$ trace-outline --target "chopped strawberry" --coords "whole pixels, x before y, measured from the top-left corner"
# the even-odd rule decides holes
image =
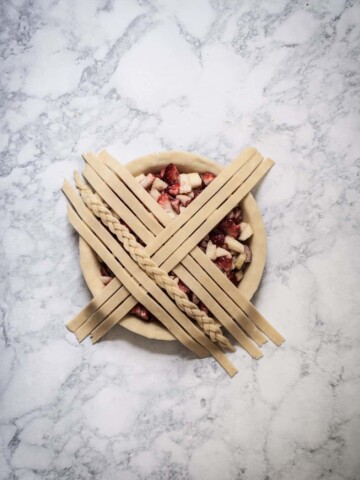
[[[216,229],[211,232],[210,233],[210,239],[214,245],[215,244],[217,246],[223,246],[225,242],[225,237],[224,233],[220,232],[220,231]]]
[[[158,175],[160,179],[163,179],[164,178],[165,170],[166,172],[166,167],[162,168],[164,169],[161,169],[160,173]]]
[[[147,321],[150,319],[150,313],[143,305],[139,304],[136,304],[129,312],[135,315],[141,319]]]
[[[172,207],[174,211],[178,214],[180,213],[180,205],[181,203],[179,199],[174,199],[176,200],[171,200],[171,202],[170,202]]]
[[[166,191],[167,191],[168,194],[174,196],[174,197],[179,194],[180,184],[179,182],[175,182],[175,183],[169,186]]]
[[[209,310],[201,301],[198,305],[199,309],[201,310],[207,315],[209,314]]]
[[[176,215],[171,205],[172,196],[171,198],[167,193],[163,192],[159,197],[157,200],[157,201],[161,206],[167,214],[168,214],[174,218],[176,217]]]
[[[181,290],[186,294],[188,295],[190,293],[190,289],[180,280],[179,279],[178,288]]]
[[[198,305],[200,301],[198,297],[193,293],[191,293],[191,302],[197,305]]]
[[[236,286],[237,286],[239,282],[238,281],[236,274],[234,270],[227,272],[227,278]]]
[[[209,185],[214,179],[215,177],[215,175],[209,172],[205,172],[207,173],[202,174],[202,180],[205,186]]]
[[[234,220],[230,218],[226,218],[217,226],[227,235],[229,235],[235,238],[239,237],[240,230],[240,226],[235,224]]]
[[[179,180],[179,172],[176,166],[172,163],[168,164],[163,175],[163,180],[167,182],[169,185],[173,185],[175,183]]]
[[[228,272],[232,269],[233,263],[233,259],[226,256],[221,256],[223,257],[218,257],[215,261],[216,265],[226,272]]]
[[[248,245],[244,245],[245,252],[246,256],[245,263],[251,263],[252,259],[252,254],[251,250]]]

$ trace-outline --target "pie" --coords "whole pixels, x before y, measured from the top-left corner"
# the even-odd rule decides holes
[[[252,195],[248,194],[237,208],[232,210],[202,241],[199,246],[206,254],[249,300],[260,283],[265,261],[266,249],[266,240],[265,231],[260,212]],[[215,177],[221,170],[221,166],[203,157],[185,152],[162,152],[137,159],[126,165],[139,182],[170,216],[175,217],[183,211],[191,202]],[[97,257],[84,240],[80,239],[80,261],[85,280],[94,296],[102,290],[113,278],[113,274]],[[165,340],[175,339],[143,306],[137,304],[132,311],[121,323],[125,328],[147,337]],[[185,285],[173,275],[181,288],[188,294],[191,300],[207,313],[207,309]]]

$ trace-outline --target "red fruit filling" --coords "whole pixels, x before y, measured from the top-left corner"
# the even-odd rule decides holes
[[[224,245],[225,241],[225,234],[216,229],[212,231],[211,231],[209,235],[211,242],[217,246],[221,247]]]
[[[206,187],[208,185],[214,180],[215,176],[215,175],[209,172],[207,172],[201,175],[202,179],[203,182]]]
[[[170,163],[165,169],[162,179],[167,183],[170,185],[172,185],[177,182],[178,182],[179,178],[179,172],[177,168],[174,164]]]
[[[238,285],[238,281],[236,277],[235,271],[233,270],[230,271],[226,274],[228,275],[226,275],[229,280],[236,286]]]
[[[181,290],[188,295],[190,293],[190,289],[180,280],[179,281],[178,286],[180,290]]]
[[[237,225],[232,218],[225,218],[218,226],[218,228],[226,234],[236,238],[239,236],[240,232],[240,225]]]
[[[175,199],[170,202],[172,207],[174,211],[178,214],[180,213],[180,207],[181,203],[179,199]]]
[[[174,196],[174,197],[179,194],[180,187],[180,183],[179,182],[175,182],[174,184],[169,186],[166,190],[166,192],[170,195]]]
[[[135,315],[141,319],[147,321],[149,321],[150,317],[150,313],[143,305],[139,304],[138,304],[134,306],[130,311],[131,314]]]
[[[230,257],[225,256],[221,256],[216,259],[215,262],[223,271],[228,272],[232,269],[233,263],[233,259]]]

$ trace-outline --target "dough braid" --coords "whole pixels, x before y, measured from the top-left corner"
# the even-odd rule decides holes
[[[179,308],[196,321],[201,328],[210,338],[214,342],[231,351],[235,350],[229,340],[224,336],[218,323],[197,307],[197,305],[190,301],[186,293],[181,290],[173,279],[169,277],[167,273],[156,265],[126,226],[122,225],[120,222],[105,205],[98,195],[93,193],[89,186],[83,183],[79,174],[75,171],[74,176],[76,185],[85,204],[109,229],[113,233],[114,233],[135,262],[146,272],[149,277],[153,279],[160,288],[164,289],[175,302]]]

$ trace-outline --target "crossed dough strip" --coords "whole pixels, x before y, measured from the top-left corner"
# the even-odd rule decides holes
[[[80,175],[76,172],[74,175],[76,185],[84,202],[88,207],[116,236],[133,259],[137,262],[141,269],[145,271],[149,277],[153,279],[160,288],[164,289],[175,302],[180,309],[186,313],[189,317],[193,318],[214,343],[218,343],[222,347],[232,351],[236,350],[222,333],[220,326],[216,323],[214,319],[209,317],[192,302],[189,300],[187,295],[180,289],[175,281],[169,277],[165,271],[158,267],[156,263],[152,260],[144,249],[137,241],[135,237],[129,232],[128,228],[121,224],[119,221],[104,204],[91,190],[88,186],[81,181]]]
[[[263,355],[258,348],[244,335],[242,331],[237,328],[235,328],[232,320],[224,310],[221,306],[220,308],[219,306],[202,288],[202,294],[207,295],[207,299],[203,302],[206,304],[209,302],[208,306],[212,309],[216,317],[222,319],[223,323],[226,327],[246,350],[255,358],[259,358]],[[80,329],[76,331],[76,335],[83,339],[87,334],[89,334],[94,327],[97,327],[93,332],[92,338],[95,339],[101,338],[115,323],[113,322],[116,320],[113,315],[111,315],[112,319],[108,318],[104,321],[103,320],[105,316],[109,313],[110,305],[102,305],[101,310],[91,317]],[[242,172],[243,178],[236,178],[237,176],[231,178],[230,183],[232,184],[231,191],[235,189],[239,181],[244,180],[259,163],[262,157],[257,153],[254,156],[254,149],[252,149],[252,155],[249,157],[254,157],[249,163],[246,169]],[[90,167],[86,167],[88,168],[86,177],[90,182],[98,190],[100,178],[96,179],[90,172],[94,173]],[[108,203],[114,208],[113,202],[110,197],[104,196],[107,191],[103,189],[108,189],[107,185],[103,183],[103,188],[99,190],[101,198],[105,198]],[[268,161],[261,167],[259,172],[255,173],[255,178],[259,179],[267,170],[269,166],[273,162]],[[250,326],[252,326],[253,331],[257,331],[260,336],[260,332],[256,330],[256,328],[244,314],[240,309],[240,313]],[[121,183],[119,186],[115,186],[115,191],[120,191],[123,196],[127,190]],[[118,297],[118,293],[116,293],[110,302],[112,309],[115,304],[115,296],[119,304],[120,301]],[[227,308],[231,307],[229,314],[235,308],[235,312],[237,309],[236,305],[231,306],[227,302]],[[220,296],[225,297],[221,290],[215,293],[215,298],[218,298],[220,293]],[[210,289],[217,288],[215,284],[210,281],[209,284]],[[242,194],[240,195],[245,195],[247,193],[245,188],[241,189]],[[151,245],[146,246],[146,250],[151,249],[153,242],[152,240]],[[217,201],[221,203],[221,198],[217,194]],[[133,205],[134,202],[127,199],[127,203]],[[110,177],[106,176],[106,182],[110,181]],[[182,280],[189,285],[189,283],[186,279]],[[175,268],[178,269],[183,268],[179,265]],[[242,164],[238,159],[238,166]],[[88,155],[85,158],[87,161],[89,157]],[[199,289],[202,285],[198,283]],[[210,307],[211,300],[212,300],[212,307]],[[255,182],[250,181],[250,185]],[[182,271],[183,275],[187,271]],[[195,286],[190,284],[190,288]],[[195,292],[198,296],[199,296],[199,292]],[[217,307],[217,312],[215,312],[215,307]],[[249,185],[247,182],[246,189]],[[112,185],[113,190],[115,185]],[[236,320],[239,321],[239,316]],[[76,317],[75,321],[79,320]],[[244,155],[242,155],[243,159],[244,161]],[[254,308],[252,312],[254,315]],[[196,281],[193,276],[194,282]],[[215,208],[212,205],[211,208]],[[118,209],[116,213],[119,213]],[[208,213],[212,213],[209,210]],[[192,260],[189,257],[188,260]],[[193,265],[196,265],[193,261]],[[192,271],[191,267],[189,271]],[[214,204],[213,200],[211,203]],[[220,309],[222,311],[220,314]],[[213,181],[216,182],[216,179]],[[179,232],[180,235],[182,232]],[[240,335],[241,332],[242,338]],[[168,271],[172,269],[168,269]],[[121,318],[120,316],[117,318]],[[214,296],[214,289],[213,292]],[[245,158],[246,161],[246,155]]]
[[[176,275],[188,286],[209,309],[215,318],[221,319],[221,323],[239,343],[252,357],[257,359],[263,356],[262,352],[246,334],[238,327],[233,318],[234,315],[240,325],[244,326],[246,331],[252,333],[255,338],[263,344],[262,338],[265,338],[242,312],[237,309],[236,305],[230,309],[229,315],[218,300],[224,296],[221,290],[214,291],[209,294],[203,286],[207,282],[206,274],[197,263],[187,257],[183,262],[186,269],[181,265],[177,265],[173,270]],[[86,167],[86,177],[94,189],[99,195],[118,215],[122,214],[124,202],[129,205],[140,207],[136,198],[132,198],[128,196],[129,191],[125,188],[123,184],[115,185],[110,180],[115,176],[109,171],[110,176],[107,179],[109,186],[101,179],[88,164]],[[121,288],[119,291],[75,332],[79,342],[93,331],[92,338],[100,338],[117,322],[115,317],[112,313],[110,318],[106,318],[113,308],[121,303],[123,296],[123,292]],[[147,238],[145,242],[148,246],[154,239],[154,235],[149,229]],[[110,190],[109,185],[122,196],[122,201]],[[119,311],[117,319],[119,322],[122,317]],[[162,227],[158,226],[158,230]]]
[[[133,293],[134,297],[130,297],[127,301],[140,302],[154,315],[160,318],[166,328],[173,333],[176,338],[202,359],[209,352],[227,372],[231,377],[237,373],[236,369],[222,351],[185,315],[174,305],[170,299],[140,268],[124,250],[108,231],[86,207],[69,183],[65,181],[62,190],[76,210],[76,212],[69,204],[68,209],[68,217],[70,222],[77,231],[123,283],[125,288]]]
[[[190,221],[192,217],[198,210],[203,208],[207,201],[213,198],[216,193],[224,188],[229,180],[234,183],[232,176],[253,157],[262,158],[255,148],[247,148],[227,167],[219,173],[214,180],[204,191],[201,196],[197,197],[177,219],[172,220],[170,224],[163,219],[166,214],[156,202],[157,211],[153,212],[166,228],[155,237],[155,241],[149,237],[148,231],[145,231],[143,226],[126,205],[122,204],[122,216],[126,223],[130,224],[135,233],[147,244],[146,250],[151,255],[180,228]],[[103,304],[113,295],[115,290],[120,286],[120,283],[114,281],[105,287],[102,293],[95,298],[73,319],[67,325],[68,329],[73,332],[85,324],[90,314],[94,313],[100,306],[103,308]],[[142,189],[141,193],[137,190],[138,197],[146,204],[152,201],[147,192]],[[116,170],[117,162],[107,155],[109,167]],[[266,341],[260,335],[256,342],[259,346]],[[92,160],[93,154],[84,156],[86,161]],[[86,174],[87,181],[91,180]],[[126,174],[131,175],[128,171]],[[219,275],[214,279],[219,278]]]
[[[201,269],[202,278],[206,274],[206,284],[216,299],[221,295],[223,306],[241,326],[250,337],[260,346],[266,341],[266,337],[260,335],[258,328],[268,336],[276,345],[280,345],[285,339],[239,291],[219,270],[200,248],[195,247],[182,262],[194,275],[196,266]],[[127,198],[127,204],[137,207],[136,214],[151,230],[155,234],[159,233],[159,223],[154,225],[148,221],[151,217],[142,204],[146,205],[158,221],[166,227],[173,221],[159,205],[136,181],[130,172],[105,150],[100,153],[98,159],[104,162],[104,166],[100,165],[94,154],[88,154],[84,156],[85,159],[115,192],[119,191],[121,184],[112,182],[108,183],[111,177],[103,175],[103,168],[109,167],[130,190],[136,196]],[[100,295],[96,296],[98,303],[91,311],[92,314],[105,300],[103,293],[109,289],[108,298],[113,294],[109,284]],[[77,325],[83,324],[90,313],[86,312]],[[125,197],[126,189],[121,189],[121,195]],[[195,278],[200,278],[197,273]],[[197,264],[192,260],[196,260]]]

